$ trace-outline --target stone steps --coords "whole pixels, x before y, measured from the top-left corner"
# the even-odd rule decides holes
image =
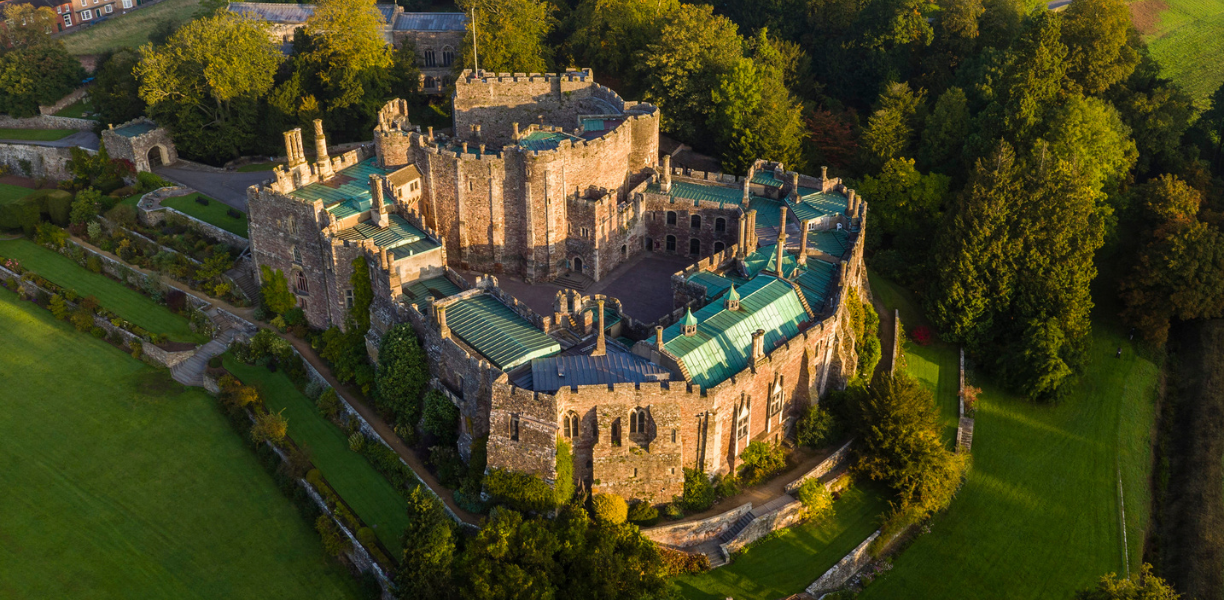
[[[594,284],[594,280],[582,274],[576,273],[569,273],[558,277],[551,282],[559,286],[580,291],[584,291]]]
[[[235,263],[235,267],[225,273],[231,278],[248,301],[253,303],[257,303],[259,299],[259,287],[252,277],[249,259],[245,258]]]
[[[203,387],[203,376],[209,360],[225,352],[235,335],[235,330],[225,328],[225,322],[217,320],[218,312],[215,307],[204,312],[222,328],[217,337],[200,347],[193,356],[175,366],[171,370],[172,378],[186,386]]]
[[[740,517],[733,525],[733,526],[721,534],[718,539],[721,543],[725,543],[733,539],[749,524],[756,518],[752,511]]]

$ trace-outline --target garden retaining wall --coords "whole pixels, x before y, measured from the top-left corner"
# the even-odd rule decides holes
[[[733,538],[727,542],[719,545],[723,555],[727,558],[745,546],[777,530],[792,526],[806,517],[806,512],[802,503],[794,498],[790,501],[775,509],[757,516]]]
[[[153,191],[143,196],[137,203],[140,221],[151,228],[166,220],[168,215],[173,215],[184,220],[187,226],[204,236],[233,247],[245,250],[250,244],[249,239],[233,233],[168,206],[152,206],[166,199],[196,193],[192,189],[180,186],[174,186]]]
[[[795,480],[785,486],[784,490],[788,494],[793,494],[801,487],[803,483],[809,479],[816,477],[822,477],[827,474],[844,467],[851,457],[851,447],[853,440],[846,441],[846,443],[816,466]]]
[[[122,282],[145,289],[148,285],[157,285],[159,289],[166,288],[176,289],[161,282],[160,277],[155,277],[142,272],[122,261],[111,257],[103,253],[87,247],[69,238],[66,243],[79,248],[86,253],[100,258],[103,266],[103,272]],[[205,310],[212,306],[211,302],[201,299],[189,291],[179,290],[184,293],[190,305],[200,310]]]
[[[42,116],[54,116],[55,114],[86,96],[89,92],[89,86],[85,86],[76,89],[53,104],[49,106],[40,106],[39,109]]]
[[[880,536],[881,532],[877,530],[819,578],[805,589],[806,593],[814,597],[840,588],[848,582],[856,573],[873,560],[872,556],[868,551],[869,546]]]
[[[642,529],[641,533],[646,537],[660,544],[676,548],[686,548],[698,545],[717,537],[732,526],[743,516],[752,511],[752,503],[749,502],[729,511],[702,520],[685,522]]]
[[[81,131],[91,131],[97,126],[97,122],[87,119],[53,116],[43,114],[35,117],[17,118],[5,115],[0,115],[0,128],[29,129],[71,129]]]
[[[44,178],[59,180],[70,179],[72,176],[66,164],[71,160],[70,148],[14,143],[0,143],[0,164],[8,167],[15,174],[37,179]],[[95,151],[85,150],[91,154]],[[23,165],[23,160],[29,166]],[[5,126],[0,122],[0,127]]]

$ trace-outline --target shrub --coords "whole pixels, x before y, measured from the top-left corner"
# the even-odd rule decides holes
[[[365,435],[358,431],[349,436],[348,444],[351,451],[360,453],[365,445],[366,441]]]
[[[343,534],[330,516],[324,515],[320,515],[316,521],[316,529],[319,533],[322,539],[324,548],[327,553],[332,556],[339,556],[351,549],[351,543],[347,537]]]
[[[482,491],[487,463],[487,435],[472,441],[467,468],[467,473],[461,486],[461,493],[471,498],[478,499]]]
[[[422,421],[422,429],[436,440],[436,445],[445,446],[452,446],[457,442],[460,412],[449,399],[446,395],[436,390],[432,390],[425,394],[424,403],[424,415]]]
[[[397,433],[411,444],[415,441],[416,428],[420,420],[422,397],[430,377],[427,366],[427,358],[411,326],[407,324],[393,326],[382,338],[379,351],[379,366],[376,376],[376,393],[375,402],[379,410],[393,413],[397,426]]]
[[[119,204],[110,209],[106,214],[106,218],[112,222],[128,228],[132,227],[136,222],[137,213],[135,207],[125,204]]]
[[[283,334],[287,329],[287,325],[284,319],[280,316],[276,316],[270,321],[270,325]]]
[[[72,314],[69,320],[77,330],[83,332],[90,331],[94,326],[94,313],[86,307],[83,301]]]
[[[283,321],[287,326],[292,326],[305,323],[306,319],[302,307],[295,307],[285,312],[282,316]]]
[[[659,521],[659,511],[647,501],[640,501],[629,506],[627,518],[630,522],[643,527],[653,526]]]
[[[780,445],[755,441],[750,443],[740,455],[741,463],[739,474],[749,485],[755,485],[768,479],[785,467],[785,459],[783,451]]]
[[[142,343],[138,340],[131,340],[129,343],[129,348],[130,348],[132,357],[136,359],[140,359],[143,352],[143,347]]]
[[[287,433],[287,421],[281,413],[266,413],[257,416],[255,425],[252,427],[251,434],[253,440],[258,443],[265,441],[269,441],[277,445],[282,443]]]
[[[822,519],[832,515],[833,511],[833,498],[826,486],[818,477],[812,477],[805,481],[797,491],[797,498],[803,505],[808,519]]]
[[[328,387],[319,397],[316,403],[321,415],[328,420],[334,420],[340,409],[339,400],[337,394],[334,389]]]
[[[223,360],[221,356],[214,356],[208,360],[208,367],[216,369],[222,367],[223,363]]]
[[[799,444],[813,448],[820,448],[836,442],[842,437],[841,427],[832,413],[817,404],[807,408],[797,424],[797,435]]]
[[[920,326],[910,331],[910,339],[921,346],[928,346],[934,339],[934,333],[928,326]]]
[[[93,273],[101,273],[102,269],[102,263],[98,256],[91,253],[86,260],[86,268]]]
[[[442,485],[452,489],[460,486],[466,473],[466,468],[454,446],[432,446],[430,450],[430,462],[433,466]]]
[[[373,529],[369,527],[361,527],[356,531],[355,535],[360,543],[369,549],[377,549],[378,541],[377,537]]]
[[[259,401],[259,394],[257,389],[253,387],[244,385],[233,386],[226,394],[227,400],[231,405],[243,407],[250,405]]]
[[[727,473],[729,474],[716,476],[713,485],[716,498],[721,499],[734,496],[740,492],[742,488],[740,479],[732,473]]]
[[[555,496],[558,504],[562,505],[567,504],[574,494],[573,467],[573,458],[571,444],[563,439],[559,439],[556,444],[556,454],[555,458],[556,476],[554,487]]]
[[[296,298],[289,289],[287,280],[280,269],[273,270],[265,265],[261,267],[262,282],[261,293],[264,307],[278,315],[283,314],[296,306]]]
[[[597,522],[611,524],[620,524],[626,522],[628,515],[628,507],[624,498],[618,495],[609,493],[601,493],[594,496],[591,501],[591,515]]]
[[[151,172],[139,172],[136,177],[137,179],[136,193],[146,193],[164,187],[170,187],[172,184],[159,176]]]
[[[67,242],[68,236],[68,232],[61,228],[51,223],[39,223],[35,228],[35,241],[40,244],[56,249],[63,248]]]
[[[981,389],[977,387],[969,385],[966,385],[964,389],[964,407],[965,417],[974,418],[976,414],[976,408]]]
[[[485,478],[485,487],[496,502],[504,504],[517,511],[543,513],[555,509],[555,498],[553,489],[537,477],[529,474],[503,469],[492,469]]]
[[[710,569],[709,559],[706,555],[697,553],[689,553],[661,546],[657,546],[666,575],[670,577],[706,571]]]
[[[70,218],[74,196],[69,192],[61,190],[43,190],[32,195],[37,197],[48,217],[54,223],[62,227],[70,224]]]
[[[321,396],[326,386],[315,381],[311,381],[304,387],[304,394],[313,401],[317,401]]]
[[[663,516],[669,520],[677,520],[682,518],[684,514],[681,504],[678,502],[673,502],[664,505],[662,511]]]
[[[58,294],[55,294],[50,297],[49,304],[49,309],[55,318],[62,320],[66,319],[68,316],[70,311],[64,298]]]
[[[101,339],[106,337],[106,332],[102,327],[94,326],[90,331],[91,335],[96,338]]]
[[[204,206],[209,206],[209,199],[201,195],[197,195],[194,200],[197,203]]]
[[[102,228],[100,223],[96,222],[90,222],[87,227],[87,235],[90,241],[95,242],[101,238],[102,234]]]
[[[708,509],[715,501],[715,491],[709,480],[704,473],[695,469],[684,468],[685,479],[683,495],[680,500],[680,504],[684,511],[691,512],[699,512]]]

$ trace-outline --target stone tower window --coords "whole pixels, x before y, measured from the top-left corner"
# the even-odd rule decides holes
[[[454,51],[450,46],[443,48],[442,57],[442,67],[448,67],[452,65],[454,60]]]
[[[568,439],[572,439],[580,436],[580,425],[579,418],[576,412],[570,411],[563,417],[564,423],[563,422],[564,436]]]
[[[739,412],[737,420],[737,434],[736,432],[737,441],[749,439],[750,399],[745,399]]]
[[[666,214],[666,225],[673,226],[677,224],[677,217],[676,212],[672,211],[668,211]]]
[[[784,400],[783,379],[780,377],[774,388],[770,403],[770,416],[778,415],[782,412],[783,400]]]
[[[701,229],[701,215],[692,215],[690,219],[690,225],[692,229]]]
[[[671,442],[676,444],[678,435],[678,430],[676,429],[672,429],[671,434]]]
[[[352,309],[354,302],[354,291],[351,289],[347,289],[345,292],[345,305],[346,309]]]
[[[425,67],[431,68],[436,66],[436,52],[432,49],[426,49],[424,52],[424,57]]]
[[[691,238],[689,251],[690,255],[695,256],[699,256],[701,252],[701,243],[700,239],[696,238]]]
[[[430,76],[426,76],[424,79],[424,89],[434,89],[437,85],[434,77]]]
[[[519,416],[517,413],[513,413],[510,419],[509,430],[509,434],[512,441],[519,441]]]
[[[302,264],[303,260],[300,251],[296,245],[292,246],[292,250],[293,262],[298,264]]]
[[[613,422],[611,426],[611,443],[617,446],[621,445],[621,437],[620,420],[616,418]]]
[[[297,293],[304,294],[309,294],[308,282],[303,272],[299,270],[300,271],[295,271],[295,286]]]
[[[667,235],[666,238],[666,250],[669,252],[676,252],[676,238],[672,235]]]
[[[726,228],[726,222],[725,218],[720,217],[715,219],[715,232],[720,233],[725,232]]]
[[[715,253],[722,252],[725,248],[725,244],[722,242],[715,242],[713,248]]]
[[[634,434],[647,433],[647,411],[639,407],[632,410],[630,414],[630,433]]]

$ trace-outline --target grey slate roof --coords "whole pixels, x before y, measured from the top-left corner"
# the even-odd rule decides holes
[[[392,3],[377,3],[377,7],[383,15],[384,21],[388,22],[394,31],[465,31],[467,16],[463,13],[397,13],[396,5]],[[228,7],[231,12],[256,17],[272,23],[285,24],[296,24],[305,23],[313,14],[316,5],[254,2],[231,2]]]
[[[564,355],[533,359],[531,363],[531,384],[535,391],[550,393],[567,386],[602,385],[613,383],[634,383],[670,380],[670,374],[665,368],[621,349],[617,344],[609,341],[606,354],[602,356],[578,355]]]
[[[396,17],[393,29],[397,31],[465,31],[467,16],[463,13],[402,13]]]

